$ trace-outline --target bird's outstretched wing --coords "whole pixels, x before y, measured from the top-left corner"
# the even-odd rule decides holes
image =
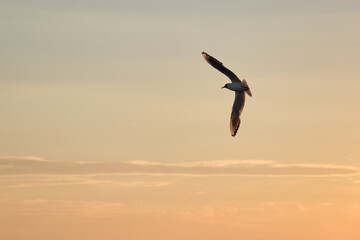
[[[231,135],[234,136],[235,136],[237,132],[241,122],[240,117],[242,111],[244,107],[245,99],[245,93],[243,92],[235,92],[235,98],[232,110],[230,122],[230,127]]]
[[[233,82],[241,82],[241,80],[230,70],[224,66],[223,65],[222,63],[213,57],[204,52],[202,52],[202,54],[205,60],[212,66],[227,76]]]

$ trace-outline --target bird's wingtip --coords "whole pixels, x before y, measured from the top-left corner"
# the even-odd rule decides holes
[[[250,97],[252,97],[252,91],[251,93],[250,89],[245,90],[246,94],[247,93]]]
[[[250,97],[252,97],[252,93],[250,89],[246,80],[247,79],[243,79],[242,81],[243,83],[247,88],[248,89],[244,91],[247,93]]]

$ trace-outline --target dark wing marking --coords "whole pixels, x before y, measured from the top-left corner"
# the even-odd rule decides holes
[[[223,65],[222,63],[213,57],[204,52],[202,52],[202,54],[205,60],[212,66],[227,76],[233,82],[241,82],[240,80],[234,73],[224,66]]]
[[[240,121],[240,116],[244,107],[245,99],[245,93],[243,92],[235,92],[235,98],[232,110],[230,123],[230,127],[231,135],[234,136],[235,136],[237,132],[240,125],[241,119]]]

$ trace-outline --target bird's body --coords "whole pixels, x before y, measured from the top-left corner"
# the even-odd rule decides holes
[[[227,83],[223,88],[226,88],[230,90],[235,91],[235,98],[232,110],[230,122],[230,126],[231,136],[235,136],[239,127],[241,122],[240,117],[242,111],[244,107],[245,99],[245,93],[252,97],[252,94],[245,79],[241,80],[231,71],[225,67],[224,67],[222,63],[213,57],[202,51],[203,58],[212,66],[227,76],[231,81],[231,83]]]
[[[248,89],[248,87],[244,84],[241,82],[235,82],[231,83],[225,84],[227,85],[223,87],[233,91],[238,91],[242,92]]]

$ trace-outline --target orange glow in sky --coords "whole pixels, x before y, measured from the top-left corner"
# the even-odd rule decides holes
[[[206,1],[202,0],[186,1],[95,1],[16,1],[4,0],[0,9],[1,42],[0,51],[0,240],[119,240],[199,240],[270,240],[356,240],[360,239],[360,70],[359,66],[360,46],[360,5],[353,0],[307,1]],[[229,81],[226,76],[209,66],[200,55],[203,50],[214,56],[241,78],[246,78],[253,94],[252,98],[247,97],[240,127],[236,137],[230,137],[229,123],[234,94],[221,86]]]

